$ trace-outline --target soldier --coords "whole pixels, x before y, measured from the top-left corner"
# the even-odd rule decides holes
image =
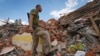
[[[43,38],[42,39],[43,51],[43,56],[45,56],[45,55],[49,53],[47,52],[49,52],[51,47],[50,40],[50,36],[48,32],[49,31],[47,31],[42,27],[39,25],[39,17],[38,13],[42,11],[41,5],[37,4],[39,5],[36,5],[36,9],[32,9],[29,15],[29,31],[31,32],[33,40],[32,51],[32,56],[36,56],[36,52],[37,53],[36,49],[38,45],[39,37]]]

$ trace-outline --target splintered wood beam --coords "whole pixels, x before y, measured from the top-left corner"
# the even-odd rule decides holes
[[[94,29],[98,36],[100,37],[100,31],[95,22],[93,19],[94,18],[90,16],[90,19],[92,23]]]

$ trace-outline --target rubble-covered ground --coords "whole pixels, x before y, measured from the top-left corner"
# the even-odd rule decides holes
[[[92,43],[95,41],[100,42],[100,41],[97,35],[93,29],[92,25],[91,27],[88,25],[90,27],[89,30],[87,26],[84,27],[86,28],[83,28],[84,25],[83,24],[88,22],[83,21],[79,21],[75,22],[75,25],[71,24],[73,25],[66,25],[68,24],[64,25],[60,25],[58,21],[54,19],[51,19],[47,22],[45,22],[42,20],[39,21],[39,24],[47,30],[48,30],[48,31],[50,34],[51,39],[51,43],[52,47],[50,53],[49,52],[47,56],[79,56],[83,55],[83,56],[87,55],[86,56],[90,55],[99,56],[100,54],[100,44],[98,43]],[[1,37],[0,40],[0,50],[1,54],[0,55],[5,56],[31,56],[31,51],[27,50],[29,51],[26,51],[21,48],[17,46],[12,44],[12,38],[10,37]],[[25,30],[22,30],[22,32],[28,32],[27,30],[27,26],[25,27],[21,27]],[[2,51],[3,52],[2,50],[5,49],[8,48],[8,52],[6,54],[5,51],[3,55]],[[37,56],[41,56],[42,52],[38,52]],[[93,39],[91,38],[89,37],[93,37]],[[86,29],[85,30],[85,31],[82,30]],[[85,34],[84,34],[82,33],[87,33]],[[86,35],[86,34],[88,34],[88,36]],[[95,39],[97,40],[93,40],[94,39]],[[89,40],[90,38],[90,42]]]
[[[49,56],[100,56],[100,0],[94,0],[94,1],[89,3],[75,11],[70,13],[66,16],[66,15],[61,17],[59,20],[54,20],[56,19],[52,18],[46,22],[45,22],[42,20],[39,21],[39,25],[43,28],[49,32],[51,40],[51,44],[52,46],[51,51],[46,55]],[[2,26],[0,26],[0,56],[31,56],[31,50],[27,50],[27,51],[20,47],[16,45],[12,44],[12,36],[17,35],[15,34],[20,34],[24,32],[28,32],[28,26],[26,25],[17,25],[16,23],[14,24],[10,24],[7,22],[8,23]],[[42,52],[38,52],[37,55],[38,56],[42,56]],[[6,48],[6,52],[5,50]]]

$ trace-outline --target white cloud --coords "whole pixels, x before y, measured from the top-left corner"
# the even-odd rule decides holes
[[[93,0],[88,0],[88,2],[91,2],[95,0]]]
[[[4,25],[5,23],[6,25],[7,20],[1,19],[0,20],[0,26]],[[9,20],[9,23],[14,23],[14,20]]]
[[[75,10],[75,9],[72,8],[75,7],[77,4],[78,6],[77,0],[69,0],[65,2],[66,7],[61,10],[57,11],[59,10],[55,10],[50,13],[50,15],[51,15],[55,18],[59,18],[61,15],[62,13],[64,15],[69,13]]]
[[[4,25],[6,23],[4,23],[0,21],[0,26]]]
[[[77,5],[77,3],[78,5],[77,0],[69,0],[65,3],[68,8],[71,8]]]
[[[16,21],[12,20],[9,20],[10,23],[14,23]]]
[[[28,22],[23,21],[22,24],[24,25],[28,25]]]
[[[5,24],[6,24],[7,20],[1,19],[0,20],[0,26],[1,26]],[[28,25],[28,22],[22,21],[23,26],[24,25]],[[10,18],[9,23],[14,23],[15,21],[16,20],[11,20]]]
[[[53,17],[58,18],[63,15],[68,14],[68,13],[74,11],[72,10],[74,9],[70,10],[66,8],[59,11],[55,11],[57,10],[51,12],[50,15],[55,16]]]
[[[29,24],[25,21],[22,21],[23,26],[24,25],[28,25]],[[10,23],[14,23],[16,21],[14,20],[9,20]]]

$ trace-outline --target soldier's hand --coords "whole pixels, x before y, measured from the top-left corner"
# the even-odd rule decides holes
[[[33,32],[33,28],[31,27],[29,27],[29,31],[30,33]]]

